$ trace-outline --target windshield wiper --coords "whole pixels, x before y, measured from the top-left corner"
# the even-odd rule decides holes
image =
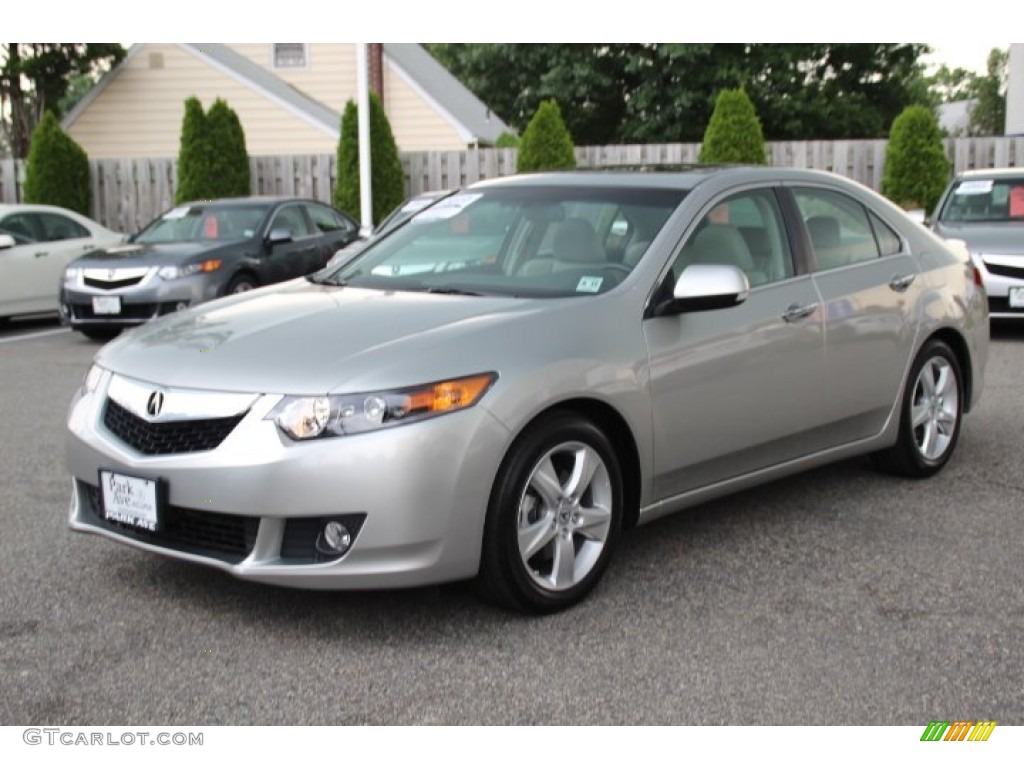
[[[429,287],[424,290],[428,293],[451,295],[472,296],[483,296],[484,294],[463,289],[448,287]]]
[[[321,278],[317,278],[316,274],[306,275],[307,281],[319,285],[325,285],[341,287],[347,286],[347,281],[339,279]]]

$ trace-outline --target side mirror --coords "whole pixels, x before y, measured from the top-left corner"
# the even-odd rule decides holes
[[[672,298],[661,306],[656,313],[660,315],[725,308],[737,305],[746,300],[749,294],[750,286],[747,276],[736,266],[727,265],[693,264],[685,268],[674,286]]]
[[[0,234],[0,249],[5,249],[14,247],[16,244],[14,237],[8,234]]]
[[[269,233],[267,237],[267,241],[270,245],[274,245],[282,243],[293,241],[293,235],[291,229],[282,227],[274,227]]]

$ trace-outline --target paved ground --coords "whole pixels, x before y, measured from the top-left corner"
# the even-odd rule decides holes
[[[958,454],[939,478],[913,483],[877,475],[866,462],[855,461],[812,472],[660,521],[627,536],[601,586],[582,606],[556,617],[524,618],[482,605],[467,585],[388,593],[305,593],[241,583],[210,569],[173,562],[66,529],[69,484],[62,457],[65,409],[97,345],[48,324],[20,324],[0,332],[0,676],[0,725],[195,724],[923,724],[936,719],[994,719],[1003,724],[1024,724],[1024,567],[1024,475],[1022,469],[1024,329],[996,329],[984,403],[967,421]]]

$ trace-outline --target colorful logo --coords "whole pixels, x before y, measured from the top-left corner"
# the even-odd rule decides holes
[[[994,721],[931,721],[921,737],[920,741],[987,741],[998,722]]]

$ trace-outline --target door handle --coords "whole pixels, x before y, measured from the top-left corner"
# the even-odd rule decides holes
[[[94,248],[94,244],[90,243],[81,246],[82,250],[90,250]]]
[[[818,307],[817,302],[805,305],[793,304],[788,307],[782,315],[782,317],[785,321],[790,323],[807,317],[813,313]]]
[[[34,252],[34,257],[37,258],[44,257],[48,255],[48,252],[44,251]]]
[[[915,273],[907,275],[896,276],[891,279],[889,283],[889,286],[893,291],[902,293],[907,290],[914,281],[916,277]]]

